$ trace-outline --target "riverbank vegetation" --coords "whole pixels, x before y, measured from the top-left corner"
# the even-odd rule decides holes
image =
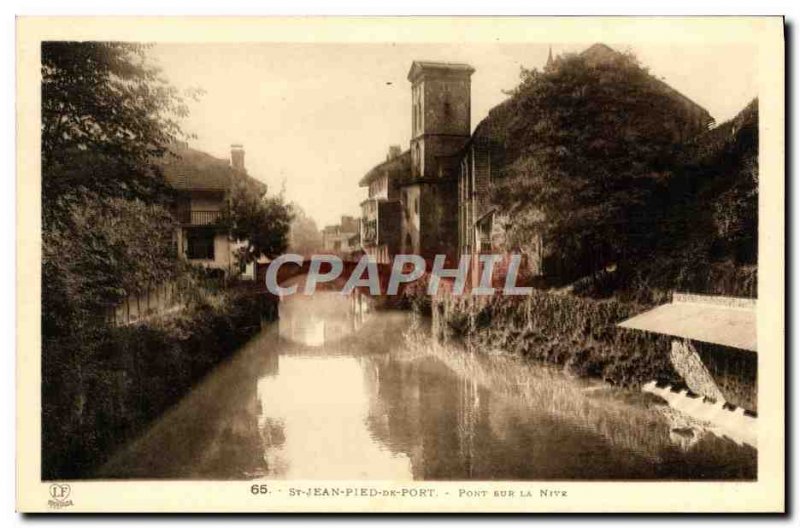
[[[432,309],[435,331],[439,338],[455,337],[464,341],[468,346],[487,353],[506,353],[529,359],[563,366],[570,372],[576,375],[601,379],[615,385],[634,386],[653,380],[677,385],[681,381],[668,358],[669,338],[617,328],[617,323],[642,311],[641,305],[613,300],[598,300],[570,295],[559,295],[544,291],[535,290],[532,294],[524,297],[498,296],[485,297],[469,296],[442,296],[434,300]]]
[[[148,425],[182,397],[206,372],[226,358],[260,329],[261,318],[274,319],[276,306],[273,300],[245,289],[206,290],[194,283],[185,309],[147,323],[115,327],[94,326],[91,333],[85,331],[69,336],[61,336],[57,342],[44,338],[43,347],[42,422],[42,477],[46,479],[83,478],[90,476],[114,451],[143,432]]]
[[[751,101],[734,119],[707,130],[696,121],[701,114],[685,113],[686,100],[650,75],[632,55],[611,53],[604,61],[594,61],[591,55],[566,54],[541,70],[523,70],[521,84],[512,91],[508,100],[493,110],[482,126],[504,154],[499,177],[493,184],[492,201],[504,223],[507,246],[523,253],[534,251],[532,241],[543,240],[544,276],[530,283],[537,287],[531,295],[512,297],[440,296],[429,309],[424,300],[412,299],[412,305],[431,310],[440,335],[457,336],[481,350],[510,353],[563,366],[579,375],[597,377],[618,385],[636,385],[653,379],[674,384],[681,382],[668,359],[668,339],[618,328],[616,324],[657,304],[670,301],[673,291],[752,297],[757,295],[758,165],[758,100]]]
[[[531,240],[543,239],[547,285],[571,288],[572,293],[594,297],[620,297],[641,302],[657,302],[674,290],[753,297],[756,293],[758,173],[758,102],[754,100],[733,119],[706,131],[696,110],[686,112],[686,99],[650,75],[631,55],[608,51],[610,55],[599,62],[586,54],[566,54],[542,71],[523,71],[521,84],[490,115],[486,126],[505,152],[503,168],[494,188],[493,202],[507,218],[508,245],[526,252]]]
[[[185,138],[179,121],[188,114],[187,100],[198,92],[179,93],[147,59],[147,46],[125,43],[83,42],[47,42],[42,44],[42,354],[42,478],[84,478],[118,443],[127,440],[180,396],[201,374],[229,353],[257,327],[261,316],[274,316],[274,300],[249,295],[247,291],[213,289],[200,271],[178,257],[176,245],[176,193],[164,179],[160,165],[178,139]],[[265,187],[236,186],[225,220],[233,240],[248,240],[241,257],[250,262],[262,254],[272,256],[285,250],[291,213],[281,196],[267,196]],[[167,282],[178,284],[181,302],[178,311],[134,325],[114,326],[108,314],[124,300]]]

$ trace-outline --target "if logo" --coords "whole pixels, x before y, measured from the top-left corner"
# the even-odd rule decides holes
[[[48,502],[49,506],[53,508],[64,508],[73,504],[71,500],[68,500],[71,492],[69,484],[52,483],[49,487],[50,500]]]
[[[64,500],[68,498],[70,494],[71,490],[70,486],[67,484],[50,484],[50,494],[51,498],[58,500]]]

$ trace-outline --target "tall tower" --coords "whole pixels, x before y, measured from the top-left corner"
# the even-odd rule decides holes
[[[412,84],[412,137],[411,144],[413,177],[432,178],[447,177],[451,164],[450,158],[458,153],[470,136],[471,75],[475,70],[467,64],[415,61],[412,65],[407,78]]]
[[[403,190],[402,200],[405,206],[403,238],[401,245],[403,252],[419,254],[428,257],[441,253],[453,256],[458,246],[458,204],[457,181],[460,157],[463,148],[470,138],[471,76],[475,70],[468,64],[421,61],[414,61],[407,77],[411,84],[412,102],[411,178]]]

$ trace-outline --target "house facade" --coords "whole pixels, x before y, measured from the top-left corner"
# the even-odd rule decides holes
[[[391,146],[387,155],[386,161],[373,168],[360,180],[359,185],[368,189],[368,197],[361,204],[362,213],[360,243],[365,254],[378,263],[389,263],[392,257],[400,252],[403,227],[403,215],[408,212],[401,200],[402,184],[409,180],[411,160],[410,149],[402,153],[400,146]]]
[[[161,166],[165,179],[177,192],[175,215],[179,223],[175,236],[178,255],[193,264],[204,267],[221,276],[228,277],[256,278],[253,264],[243,265],[238,260],[236,251],[244,245],[233,240],[228,232],[219,223],[230,204],[230,193],[236,178],[247,178],[265,193],[266,186],[248,176],[244,164],[244,150],[241,145],[232,145],[230,160],[219,159],[208,154],[188,147],[187,143],[177,143],[172,149],[172,155],[166,157]]]

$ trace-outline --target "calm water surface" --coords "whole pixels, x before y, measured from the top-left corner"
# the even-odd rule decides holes
[[[756,451],[688,421],[651,396],[566,376],[561,370],[508,358],[473,353],[451,344],[435,344],[423,322],[404,312],[366,312],[354,309],[354,301],[335,293],[318,292],[314,297],[294,296],[281,302],[280,321],[266,327],[228,361],[215,370],[147,432],[112,458],[97,475],[106,478],[243,479],[263,477],[294,479],[434,479],[452,480],[573,479],[739,479],[756,477]]]

